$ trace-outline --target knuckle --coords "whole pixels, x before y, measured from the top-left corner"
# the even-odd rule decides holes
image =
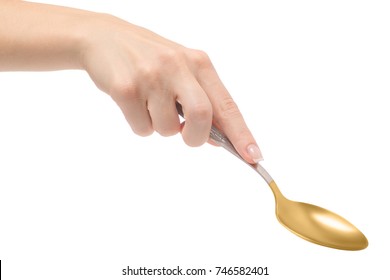
[[[120,81],[116,81],[112,82],[112,85],[109,93],[111,97],[115,100],[119,101],[135,99],[139,98],[137,90],[133,82],[121,80]]]
[[[204,143],[195,142],[189,139],[184,139],[185,144],[190,147],[198,147],[202,145]]]
[[[152,127],[146,126],[144,127],[132,127],[133,132],[137,135],[142,137],[146,137],[152,135],[154,131]]]
[[[154,62],[152,66],[153,71],[152,74],[155,74],[164,73],[165,76],[168,73],[172,74],[179,69],[185,64],[185,55],[184,51],[179,48],[174,48],[164,47],[166,48],[161,48],[156,55]]]
[[[170,48],[164,48],[162,51],[161,49],[157,56],[157,61],[160,62],[161,65],[172,64],[170,63],[175,63],[175,64],[180,61],[182,55],[180,51],[176,49]]]
[[[206,133],[201,138],[199,134],[193,135],[184,135],[183,133],[183,140],[185,143],[187,145],[191,147],[198,147],[203,145],[207,141],[209,137],[209,133],[208,132]]]
[[[212,110],[211,105],[210,105],[206,103],[201,103],[196,105],[191,108],[190,107],[186,113],[186,118],[196,122],[205,122],[210,121],[211,123],[212,115]]]
[[[209,57],[206,52],[199,50],[190,50],[189,53],[190,60],[196,65],[200,68],[204,68],[211,67],[211,61]]]
[[[158,129],[158,131],[156,128],[156,130],[161,136],[166,137],[172,136],[177,134],[179,131],[179,129],[175,128],[171,127],[173,128]]]
[[[143,81],[150,86],[155,85],[158,81],[160,74],[162,71],[156,62],[152,64],[145,64],[138,67],[137,72],[137,80],[139,81]]]
[[[220,113],[221,117],[225,120],[238,117],[242,116],[237,105],[235,101],[230,97],[229,97],[222,100],[219,105]]]
[[[164,85],[166,78],[173,74],[179,67],[181,62],[178,54],[174,50],[170,49],[166,49],[158,52],[150,61],[141,63],[142,64],[137,65],[137,71],[135,75],[137,81],[142,81],[140,87],[158,88]]]

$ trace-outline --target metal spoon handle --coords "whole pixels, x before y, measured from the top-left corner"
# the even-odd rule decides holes
[[[273,181],[274,181],[270,175],[259,163],[255,164],[251,164],[249,163],[241,157],[231,142],[225,134],[224,134],[214,126],[212,126],[210,132],[210,138],[218,145],[222,147],[231,153],[251,167],[258,173],[260,174],[265,181],[269,184]],[[179,114],[181,116],[184,118],[184,114],[182,108],[182,107],[177,101],[176,103],[176,107]]]
[[[251,164],[249,163],[241,157],[230,141],[227,137],[227,136],[217,129],[216,127],[212,126],[210,132],[210,138],[219,145],[224,148],[231,153],[251,167],[258,173],[260,174],[265,181],[269,184],[273,181],[273,179],[267,171],[263,168],[261,164],[257,163],[255,164]]]

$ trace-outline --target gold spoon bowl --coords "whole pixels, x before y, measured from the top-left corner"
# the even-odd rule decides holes
[[[292,201],[282,196],[274,181],[269,184],[274,193],[278,193],[279,197],[275,196],[276,206],[276,215],[280,223],[292,232],[305,240],[321,245],[333,248],[345,250],[360,250],[368,247],[368,239],[356,227],[344,218],[337,214],[326,209],[307,203]]]
[[[210,134],[210,138],[216,143],[224,148],[242,160],[253,168],[256,172],[260,174],[270,187],[274,195],[275,199],[276,216],[279,222],[296,235],[308,241],[324,246],[344,250],[360,250],[365,249],[368,245],[368,240],[362,232],[352,224],[344,218],[337,214],[321,207],[306,203],[293,201],[286,198],[281,192],[275,182],[266,170],[259,164],[249,164],[239,155],[227,137],[216,128],[212,127]]]
[[[250,164],[243,159],[238,153],[228,138],[213,125],[210,132],[210,138],[218,145],[224,148],[253,168],[256,172],[260,174],[270,187],[274,195],[275,199],[276,216],[280,223],[296,235],[306,240],[324,246],[344,250],[360,250],[365,249],[368,245],[368,241],[364,234],[352,224],[341,216],[326,209],[307,203],[293,201],[285,198],[272,178],[266,170],[259,164]],[[180,115],[184,117],[180,103],[176,103],[177,110]]]

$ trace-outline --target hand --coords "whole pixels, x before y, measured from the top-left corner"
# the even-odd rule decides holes
[[[253,163],[262,159],[261,153],[236,104],[220,80],[209,58],[204,52],[187,48],[164,38],[148,30],[131,24],[112,16],[99,14],[97,18],[90,22],[86,44],[84,45],[82,65],[99,88],[110,95],[120,108],[134,132],[139,135],[146,136],[156,131],[163,136],[173,135],[181,131],[183,139],[188,146],[198,146],[208,141],[210,129],[212,123],[221,129],[229,138],[237,150],[246,161]],[[182,105],[186,119],[185,123],[181,125],[175,105],[176,101]]]
[[[148,30],[131,24],[113,16],[58,6],[20,1],[2,1],[0,12],[0,71],[21,70],[85,69],[98,87],[103,91],[109,94],[118,105],[135,133],[144,136],[156,131],[164,136],[173,135],[181,131],[184,142],[191,146],[198,146],[208,141],[210,129],[212,123],[225,133],[243,158],[252,163],[262,159],[261,153],[236,104],[220,80],[209,58],[204,52],[187,48],[164,38]],[[176,102],[181,103],[186,119],[185,123],[181,125],[176,108]]]

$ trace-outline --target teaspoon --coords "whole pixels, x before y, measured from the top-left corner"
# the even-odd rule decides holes
[[[270,187],[274,195],[275,199],[276,217],[280,223],[293,233],[302,238],[313,243],[324,246],[344,250],[360,250],[365,249],[368,245],[368,240],[362,232],[352,224],[344,218],[337,214],[328,210],[315,205],[290,200],[285,197],[281,192],[273,179],[270,175],[259,163],[255,164],[250,164],[243,159],[238,153],[228,138],[220,131],[216,127],[212,126],[210,133],[210,138],[218,145],[224,148],[247,164],[260,174]],[[178,112],[183,118],[184,116],[180,103],[176,103]]]

